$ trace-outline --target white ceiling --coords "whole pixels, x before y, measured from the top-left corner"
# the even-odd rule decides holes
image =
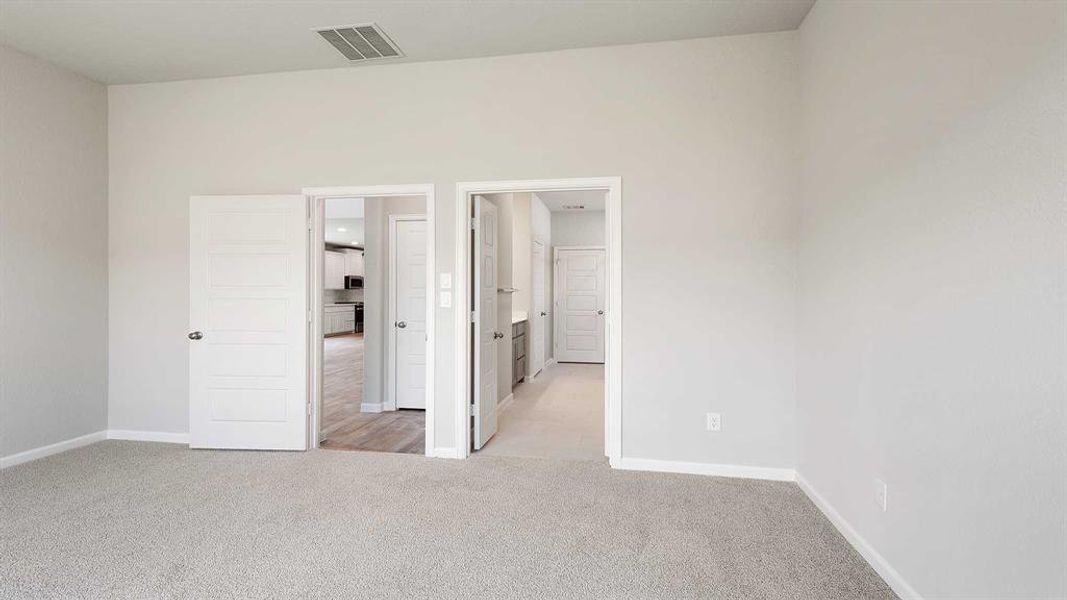
[[[550,211],[574,211],[574,209],[566,209],[562,207],[575,205],[584,206],[584,211],[603,211],[606,207],[606,190],[586,190],[584,191],[571,191],[537,192],[537,196],[543,201]]]
[[[227,1],[157,0],[149,2],[106,0],[0,0],[0,43],[72,69],[98,81],[113,84],[176,80],[335,67],[355,68],[311,29],[377,22],[407,56],[390,62],[441,60],[797,29],[815,0],[608,0],[473,2],[468,0],[346,1],[298,0],[276,1]]]

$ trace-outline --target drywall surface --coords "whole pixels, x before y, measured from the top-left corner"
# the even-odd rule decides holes
[[[78,75],[0,45],[0,458],[107,429],[107,325],[108,277],[107,236],[107,93],[105,87]]]
[[[1046,598],[1067,596],[1065,538],[1067,343],[1067,210],[1065,176],[1067,29],[1063,2],[819,2],[803,24],[803,194],[799,264],[799,370],[800,474],[870,543],[915,591],[927,598]],[[875,500],[875,477],[888,483],[887,512]]]
[[[306,186],[435,183],[437,271],[455,273],[455,182],[603,176],[622,177],[623,397],[623,454],[629,457],[792,468],[794,459],[795,126],[798,97],[797,33],[789,32],[468,60],[387,65],[110,88],[111,364],[110,417],[113,428],[182,432],[188,428],[187,275],[188,197],[195,194],[294,193]],[[436,309],[435,443],[444,451],[456,445],[454,308]],[[713,435],[704,430],[705,411],[723,412],[724,431]]]
[[[605,211],[552,211],[551,216],[554,246],[606,246],[606,230]]]

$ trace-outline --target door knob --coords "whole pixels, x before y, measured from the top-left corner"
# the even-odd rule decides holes
[[[193,331],[188,334],[188,338],[195,341],[203,338],[203,333],[199,331]]]
[[[406,321],[398,321],[395,326],[401,329],[406,328]]]
[[[504,337],[504,335],[502,332],[496,331],[493,335],[494,339],[500,339]]]
[[[540,311],[540,316],[542,316],[542,317],[547,315],[547,313],[543,311],[541,313]]]
[[[602,310],[598,310],[597,313],[599,315],[603,315],[604,313],[604,311]]]

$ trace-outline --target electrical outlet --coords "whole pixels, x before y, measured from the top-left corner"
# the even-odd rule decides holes
[[[439,304],[441,308],[451,308],[452,304],[452,293],[449,291],[439,291]]]
[[[720,413],[706,413],[706,427],[708,431],[716,432],[721,430],[721,425],[722,425]]]
[[[452,273],[440,273],[440,285],[441,289],[452,289]]]
[[[875,496],[876,502],[883,512],[887,512],[887,484],[879,479],[875,479]]]

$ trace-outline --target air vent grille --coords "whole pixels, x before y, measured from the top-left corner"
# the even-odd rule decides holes
[[[318,34],[345,57],[349,61],[360,61],[402,57],[403,55],[396,46],[376,24],[364,24],[315,30]]]
[[[573,204],[564,204],[560,207],[565,210],[584,210],[586,205]]]

